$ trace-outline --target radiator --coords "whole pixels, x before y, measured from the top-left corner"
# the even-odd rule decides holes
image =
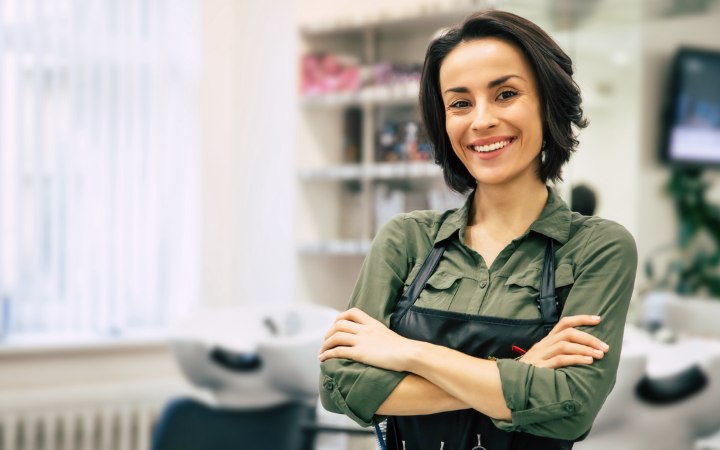
[[[2,450],[149,450],[153,424],[161,406],[155,403],[117,403],[77,408],[69,407],[57,409],[48,409],[41,411],[28,411],[0,414],[0,430],[2,434]]]
[[[72,389],[14,392],[10,395],[0,395],[0,450],[150,450],[150,446],[153,427],[165,403],[182,392],[172,383],[160,382],[129,385],[108,385],[100,387],[77,387]]]

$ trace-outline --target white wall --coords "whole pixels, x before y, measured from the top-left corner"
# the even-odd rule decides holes
[[[581,88],[584,112],[591,124],[579,134],[580,144],[566,171],[567,184],[572,185],[584,183],[596,190],[598,197],[596,215],[622,223],[632,234],[637,235],[638,229],[636,210],[637,195],[633,183],[639,170],[639,144],[640,105],[638,100],[640,88],[640,63],[641,46],[639,28],[634,24],[623,23],[613,24],[605,23],[587,24],[560,41],[573,60],[576,71],[575,78]]]
[[[294,244],[293,237],[293,193],[296,90],[296,35],[293,0],[273,0],[258,2],[227,0],[205,0],[203,15],[204,41],[202,122],[203,132],[203,240],[202,301],[206,304],[236,304],[240,302],[290,302],[292,298]]]

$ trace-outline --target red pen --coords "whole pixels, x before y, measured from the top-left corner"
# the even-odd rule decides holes
[[[512,345],[511,350],[521,355],[524,355],[526,352],[527,351],[515,345]]]

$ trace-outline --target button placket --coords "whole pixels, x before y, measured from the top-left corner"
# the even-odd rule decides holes
[[[477,286],[476,290],[477,294],[469,306],[467,313],[475,315],[480,314],[481,309],[484,302],[488,295],[489,288],[489,283],[488,279],[489,275],[489,270],[485,269],[480,271],[479,275],[479,279],[476,285]]]
[[[483,302],[487,294],[487,289],[488,284],[486,279],[482,279],[489,276],[488,270],[480,270],[478,276],[482,281],[477,282],[476,286],[475,293],[469,302],[468,301],[466,312],[473,315],[479,314],[480,309]]]

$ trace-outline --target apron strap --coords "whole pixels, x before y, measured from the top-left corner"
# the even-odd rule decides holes
[[[390,323],[390,328],[395,330],[397,325],[407,312],[413,305],[425,287],[428,280],[437,267],[442,255],[449,244],[450,239],[446,239],[435,244],[426,258],[416,276],[409,286],[402,294],[394,308]]]
[[[559,315],[557,298],[555,292],[555,278],[554,255],[554,239],[548,238],[544,259],[539,297],[537,301],[543,323],[546,333],[549,333],[559,320]]]
[[[395,306],[390,323],[390,328],[394,329],[407,312],[413,305],[425,287],[428,280],[437,267],[442,256],[451,239],[446,239],[435,244],[423,263],[415,278],[403,293]],[[549,333],[559,320],[559,315],[557,299],[555,292],[554,241],[548,238],[544,259],[539,297],[537,301],[543,323],[546,333]]]

